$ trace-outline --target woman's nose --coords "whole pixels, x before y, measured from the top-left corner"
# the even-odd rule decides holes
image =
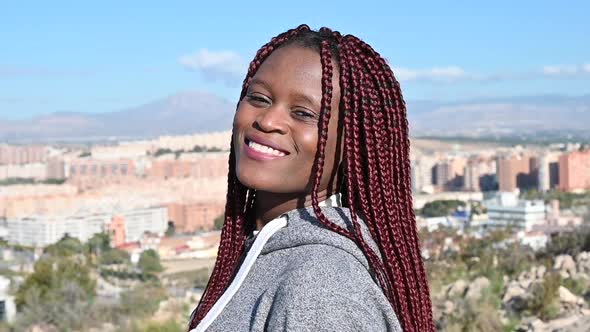
[[[261,111],[256,118],[254,125],[260,130],[266,132],[277,132],[283,134],[286,132],[287,126],[287,121],[286,116],[288,115],[287,112],[280,107],[274,105],[271,107],[269,107]]]

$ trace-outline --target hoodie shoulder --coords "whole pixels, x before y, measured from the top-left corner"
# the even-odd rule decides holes
[[[381,290],[361,263],[353,256],[344,251],[334,247],[319,244],[309,246],[305,249],[294,248],[292,254],[296,258],[292,267],[282,277],[277,286],[268,320],[270,331],[400,331],[396,315]]]

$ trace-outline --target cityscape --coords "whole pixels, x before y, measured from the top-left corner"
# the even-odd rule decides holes
[[[93,252],[96,283],[95,296],[99,299],[119,299],[145,279],[158,278],[169,302],[160,302],[157,317],[181,325],[198,299],[216,257],[224,208],[228,166],[230,131],[189,135],[161,136],[151,140],[121,141],[83,145],[62,144],[0,145],[0,235],[2,239],[2,319],[10,323],[20,320],[16,305],[27,305],[21,294],[30,276],[36,273],[38,262],[51,248],[73,242],[81,247],[102,238],[105,253]],[[411,154],[413,201],[423,245],[422,254],[429,269],[437,322],[441,328],[453,326],[452,309],[460,294],[468,298],[482,298],[473,288],[484,288],[496,281],[484,274],[470,281],[463,276],[444,285],[434,274],[440,263],[464,253],[466,242],[496,239],[490,246],[516,245],[532,257],[548,250],[562,251],[555,259],[555,270],[565,265],[561,278],[576,283],[576,289],[558,288],[559,305],[567,302],[568,308],[559,308],[553,319],[566,312],[570,316],[545,323],[531,320],[534,312],[513,308],[513,302],[524,301],[527,289],[505,280],[498,291],[503,297],[499,319],[505,326],[519,324],[566,324],[573,321],[589,321],[590,261],[588,227],[590,220],[590,150],[587,142],[522,146],[492,142],[479,142],[413,137]],[[573,234],[585,234],[586,238],[578,244],[577,251],[567,246],[557,249],[555,242]],[[153,253],[158,261],[152,273],[140,268],[146,252]],[[185,317],[161,304],[170,302],[169,306],[183,306]],[[520,266],[512,266],[513,272],[525,273]]]

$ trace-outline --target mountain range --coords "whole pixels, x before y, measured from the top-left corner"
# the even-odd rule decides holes
[[[230,129],[236,104],[209,93],[190,91],[180,93],[136,107],[112,112],[94,113],[58,112],[25,120],[4,120],[0,117],[0,141],[15,142],[66,141],[89,141],[102,140],[110,138],[123,139],[151,138],[162,135],[178,135],[226,130]],[[487,136],[491,135],[500,136],[539,132],[544,133],[554,132],[584,134],[590,133],[590,95],[574,97],[557,95],[510,98],[483,99],[456,102],[414,101],[407,101],[408,115],[412,136]]]

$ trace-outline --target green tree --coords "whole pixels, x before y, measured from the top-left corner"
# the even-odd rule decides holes
[[[221,214],[215,218],[214,221],[214,229],[216,230],[220,230],[222,229],[225,218],[225,214]]]
[[[138,262],[138,266],[141,270],[143,274],[155,274],[164,270],[160,262],[160,258],[157,252],[153,249],[149,249],[142,252]]]
[[[84,247],[80,240],[76,238],[72,237],[67,233],[58,241],[54,244],[48,246],[44,249],[44,253],[54,256],[69,256],[78,254],[82,254],[84,251]]]
[[[65,183],[66,179],[52,178],[48,178],[50,179],[43,180],[42,183],[47,184],[60,185],[64,183]]]
[[[434,200],[436,201],[429,202],[424,205],[420,213],[425,217],[438,217],[447,216],[456,210],[460,206],[465,206],[465,202],[457,200]]]
[[[104,265],[119,264],[130,264],[130,255],[126,251],[114,248],[115,249],[110,249],[102,253],[100,257],[100,264]]]
[[[206,150],[205,148],[199,145],[195,145],[191,151],[192,152],[202,152]]]
[[[170,149],[166,148],[159,148],[154,154],[155,157],[157,157],[161,155],[173,153],[174,152]]]
[[[176,231],[174,222],[172,221],[168,221],[168,224],[167,229],[165,233],[165,236],[171,237],[169,236],[174,236]]]
[[[83,261],[80,257],[63,257],[49,256],[40,259],[35,263],[33,273],[29,274],[16,292],[15,301],[19,307],[25,304],[27,295],[30,291],[38,292],[38,297],[41,302],[47,301],[51,302],[56,300],[63,285],[67,283],[74,283],[83,291],[86,297],[93,297],[95,292],[95,282],[91,276],[89,267]]]
[[[110,235],[104,232],[94,234],[87,242],[86,247],[87,251],[96,255],[101,255],[101,253],[111,250],[111,240]]]

